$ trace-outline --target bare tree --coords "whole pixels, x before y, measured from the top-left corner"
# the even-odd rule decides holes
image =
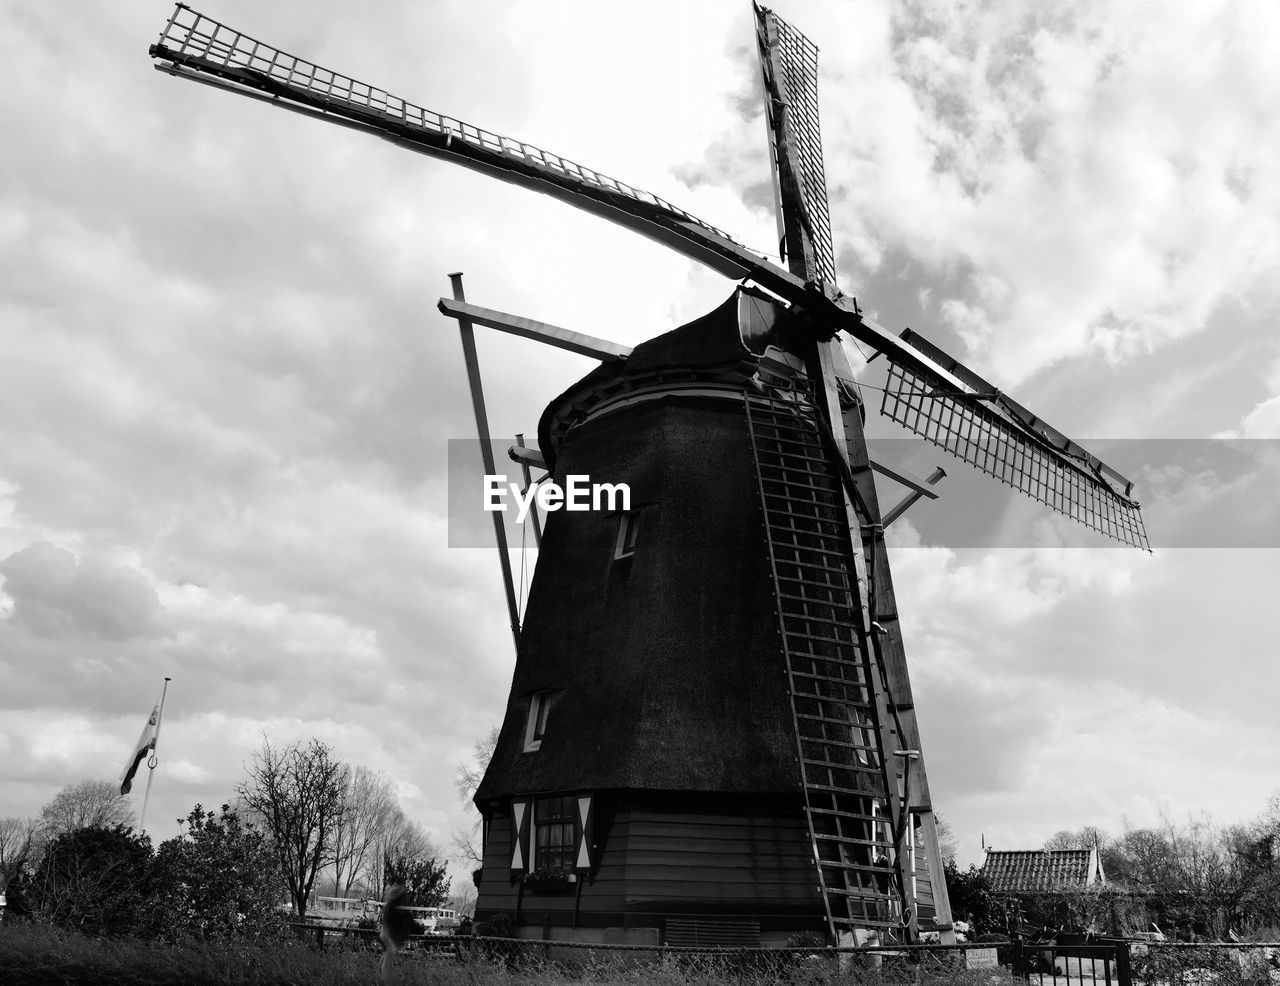
[[[42,808],[39,823],[41,837],[47,840],[80,828],[91,827],[111,828],[117,825],[133,826],[134,818],[133,808],[128,798],[120,794],[118,785],[110,781],[85,780],[78,783],[64,787]]]
[[[348,811],[338,822],[334,829],[333,870],[333,884],[335,895],[346,897],[366,873],[368,863],[395,823],[399,807],[392,782],[385,774],[360,766],[349,773],[345,795]]]
[[[475,812],[473,796],[482,779],[494,752],[500,730],[495,726],[485,738],[475,744],[473,761],[457,765],[455,787],[460,800],[469,811]],[[483,847],[480,842],[481,821],[478,817],[466,832],[452,832],[451,839],[454,849],[454,858],[472,863],[479,868],[483,863]]]
[[[451,888],[451,895],[448,902],[448,906],[456,911],[459,916],[473,917],[478,897],[477,889],[471,877],[467,876],[454,881]]]
[[[271,837],[297,916],[305,917],[308,898],[321,868],[333,860],[335,833],[347,817],[348,766],[337,759],[328,745],[314,738],[304,747],[295,742],[281,749],[274,748],[264,734],[261,750],[256,753],[247,779],[238,786],[237,791],[246,807],[261,819]]]
[[[32,861],[36,826],[35,820],[28,818],[11,817],[0,818],[0,892],[6,891],[11,880]]]
[[[1046,850],[1086,849],[1102,849],[1112,844],[1113,840],[1105,830],[1094,826],[1084,826],[1079,831],[1060,830],[1043,843]]]
[[[936,812],[934,813],[936,832],[940,858],[943,864],[955,864],[958,850],[958,843],[952,827],[946,818]]]
[[[365,867],[365,879],[371,895],[380,900],[384,899],[388,888],[387,873],[387,862],[399,859],[435,859],[439,854],[426,832],[419,824],[407,818],[397,805],[380,840],[374,845]]]

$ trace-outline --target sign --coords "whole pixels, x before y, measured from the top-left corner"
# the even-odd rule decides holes
[[[966,950],[966,969],[998,968],[997,948],[993,947],[987,948],[971,948]]]

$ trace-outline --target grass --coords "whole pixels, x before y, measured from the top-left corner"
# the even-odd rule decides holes
[[[0,928],[0,981],[28,986],[329,986],[379,985],[379,950],[329,947],[321,950],[301,942],[158,943],[128,939],[104,939],[45,925],[9,922]],[[799,985],[912,983],[965,986],[1012,982],[1005,970],[940,970],[914,978],[917,970],[853,969],[840,976],[831,962],[800,962],[785,969],[761,970],[750,966],[692,966],[686,961],[626,966],[601,963],[575,967],[512,968],[500,962],[474,961],[462,964],[452,954],[419,952],[402,954],[393,970],[391,981],[399,986],[551,986],[586,983],[607,986],[761,986],[784,981]]]
[[[211,943],[189,942],[170,945],[132,939],[107,939],[34,923],[6,923],[0,930],[0,967],[8,977],[3,981],[30,986],[220,986],[344,986],[377,982],[378,952],[320,951],[295,942],[269,943]]]

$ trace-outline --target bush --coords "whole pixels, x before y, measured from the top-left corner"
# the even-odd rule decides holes
[[[34,915],[49,922],[95,934],[124,934],[136,926],[150,875],[151,845],[148,836],[135,834],[122,824],[111,828],[96,826],[73,830],[58,836],[50,843],[26,891],[26,904]]]
[[[197,804],[186,818],[186,833],[162,843],[151,866],[150,895],[138,930],[150,936],[172,939],[188,936],[199,939],[278,938],[284,933],[284,917],[276,908],[283,885],[273,853],[263,834],[243,824],[226,804],[217,815]]]
[[[992,890],[988,878],[972,864],[967,871],[961,871],[952,860],[944,865],[945,881],[953,915],[971,922],[973,935],[1005,931],[1004,911]]]
[[[276,910],[284,885],[264,835],[243,824],[225,804],[218,815],[196,804],[185,820],[185,834],[166,841],[154,855],[149,838],[121,825],[110,828],[95,826],[71,830],[52,839],[34,875],[11,886],[12,916],[27,912],[45,923],[100,935],[130,935],[171,940],[190,937],[202,940],[278,938],[285,932],[285,917]]]

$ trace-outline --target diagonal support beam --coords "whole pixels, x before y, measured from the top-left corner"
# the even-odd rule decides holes
[[[927,487],[913,483],[906,483],[913,491],[882,515],[885,529],[901,516],[922,497],[936,499],[939,495]],[[936,467],[934,472],[924,482],[931,486],[936,484],[946,476],[945,470],[940,467]],[[878,471],[885,471],[878,463],[872,461],[870,466]],[[900,482],[906,482],[896,476]]]
[[[487,417],[472,326],[469,320],[464,316],[458,318],[461,339],[485,475],[497,474],[490,442],[491,438]],[[521,627],[512,571],[502,514],[494,510],[492,514],[496,545],[498,551],[514,644],[519,654]],[[460,304],[465,300],[461,272],[449,274],[455,297]]]
[[[536,453],[538,461],[543,459],[538,451],[525,447],[523,434],[516,434],[516,444],[509,448],[509,456],[520,465],[525,489],[528,490],[533,484],[531,473],[531,462],[519,456],[516,451]],[[536,548],[541,548],[542,531],[536,501],[530,513]],[[546,468],[543,460],[542,469]]]
[[[632,351],[630,347],[525,317],[479,307],[458,300],[441,297],[438,303],[439,310],[446,316],[484,326],[604,361],[628,357]]]
[[[904,467],[892,465],[872,459],[868,461],[873,470],[892,479],[922,496],[932,499],[936,499],[941,495],[930,488],[945,476],[945,472],[939,469],[927,479],[921,477]]]

